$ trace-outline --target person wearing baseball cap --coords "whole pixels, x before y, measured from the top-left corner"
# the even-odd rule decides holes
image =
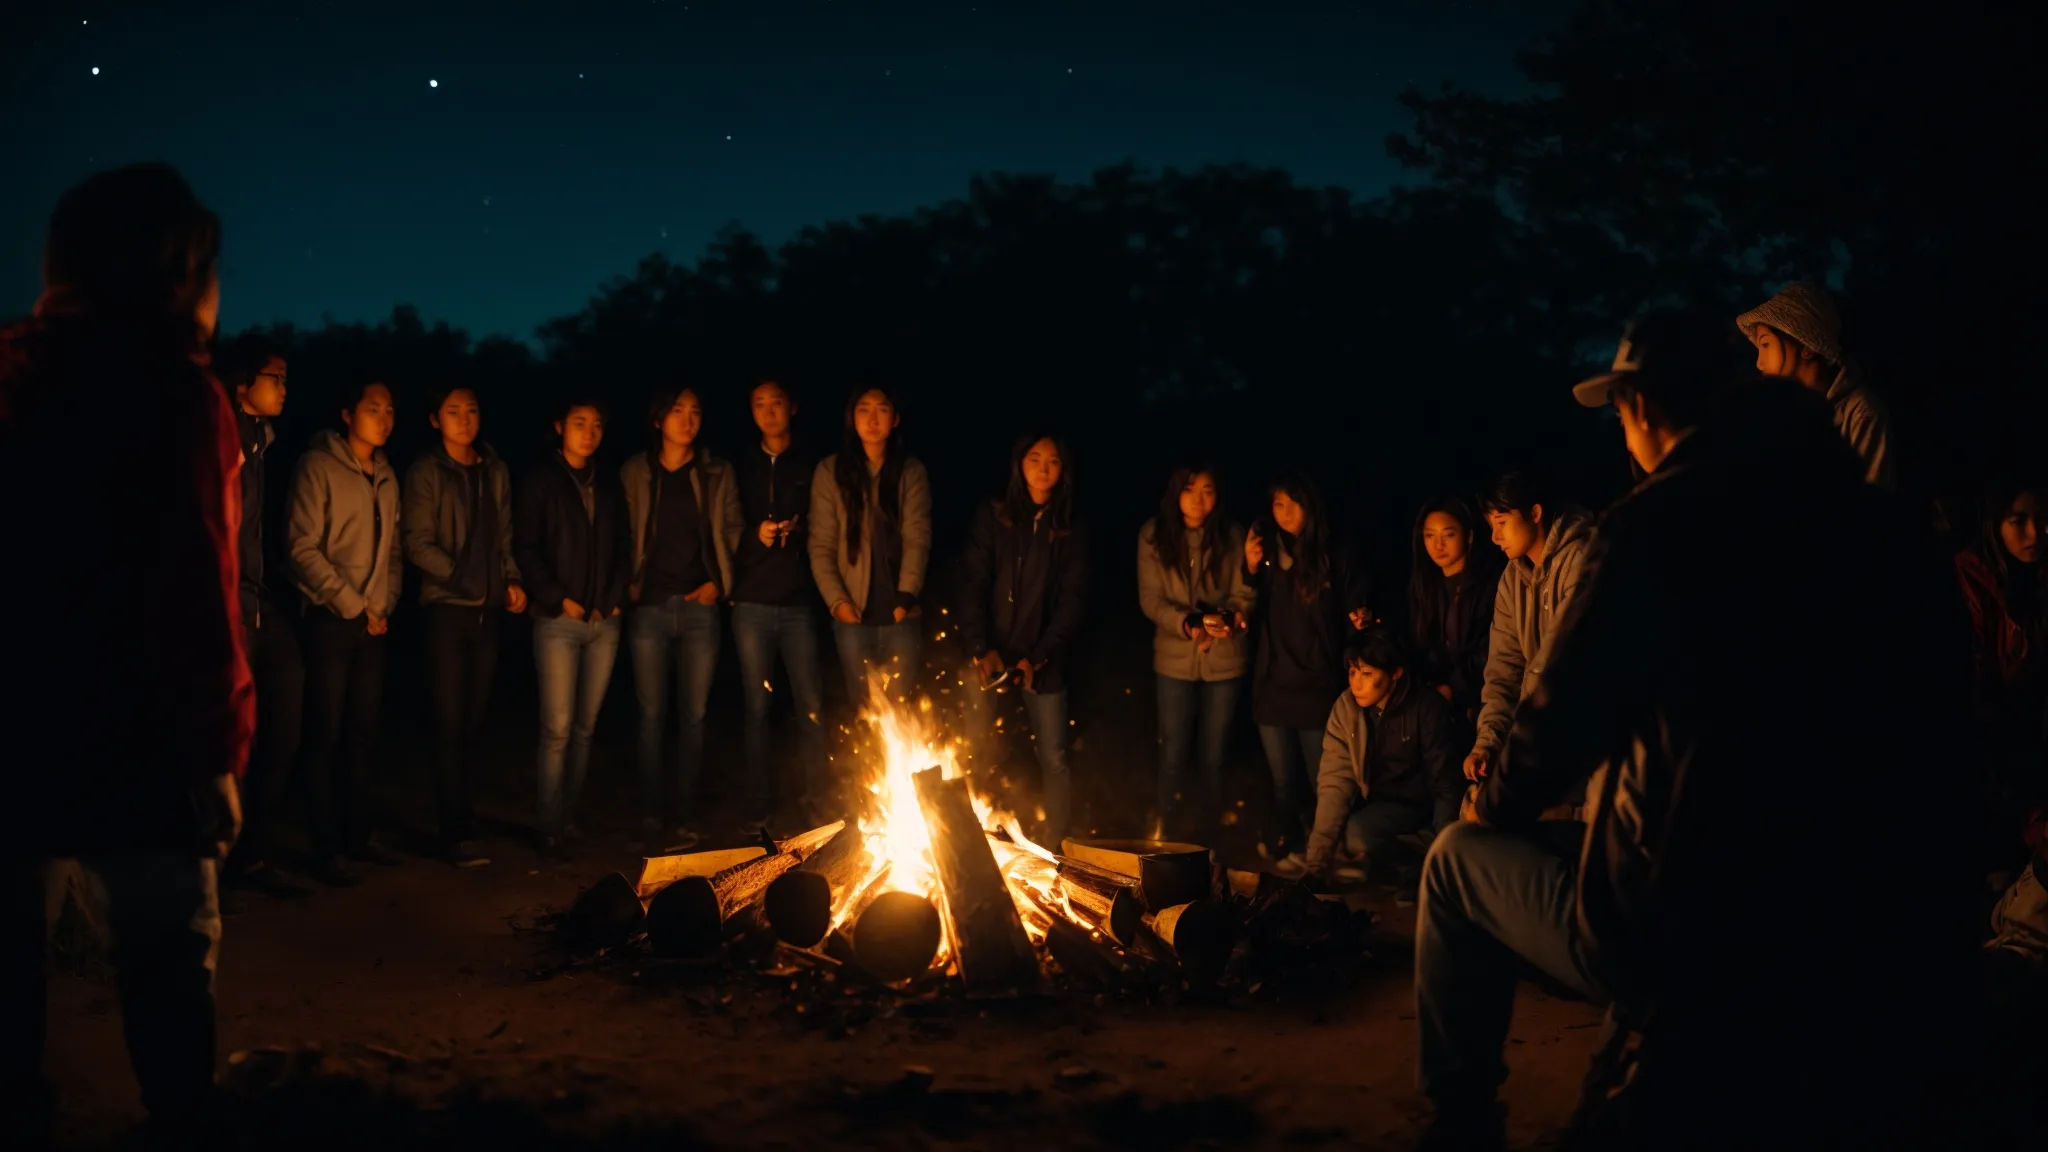
[[[1866,464],[1866,481],[1889,490],[1895,488],[1895,469],[1889,446],[1891,422],[1887,406],[1861,381],[1861,374],[1842,351],[1840,312],[1827,291],[1810,283],[1793,282],[1763,304],[1737,317],[1736,325],[1757,349],[1756,368],[1763,375],[1796,379],[1801,385],[1826,397],[1832,407],[1835,427]]]
[[[1505,1120],[1497,1100],[1516,984],[1528,966],[1613,1011],[1614,1036],[1587,1079],[1574,1134],[1599,1147],[1722,1150],[1768,1135],[1770,1147],[1951,1147],[1946,1126],[1966,1122],[1970,1015],[1950,1001],[1975,975],[1970,774],[1943,770],[1967,721],[1962,617],[1930,536],[1894,496],[1864,482],[1862,463],[1835,432],[1822,396],[1749,371],[1720,313],[1655,311],[1632,324],[1610,370],[1574,388],[1581,404],[1613,406],[1644,480],[1604,513],[1536,691],[1517,708],[1505,756],[1431,845],[1420,882],[1414,956],[1421,1086],[1435,1110],[1423,1148],[1500,1148]],[[1542,813],[1584,787],[1585,824],[1542,821]],[[1914,828],[1912,851],[1869,851],[1872,836]],[[1903,907],[1926,911],[1913,930],[1871,935]],[[1813,888],[1853,859],[1853,881]]]

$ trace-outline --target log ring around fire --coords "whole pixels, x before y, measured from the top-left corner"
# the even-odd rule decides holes
[[[912,893],[891,890],[878,896],[861,914],[853,930],[854,953],[861,967],[885,983],[907,979],[927,971],[935,958],[942,934],[941,916],[932,901]]]

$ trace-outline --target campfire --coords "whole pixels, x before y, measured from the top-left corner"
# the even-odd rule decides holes
[[[1323,937],[1349,915],[1273,875],[1215,868],[1205,847],[1156,841],[1068,840],[1054,848],[1036,844],[961,765],[958,745],[942,734],[929,698],[911,706],[891,701],[879,676],[861,720],[872,739],[861,743],[866,775],[857,811],[846,820],[760,846],[649,858],[637,883],[615,873],[584,893],[562,924],[572,948],[603,952],[641,941],[657,956],[680,959],[735,958],[831,967],[851,978],[887,985],[934,978],[956,982],[971,996],[1038,991],[1051,976],[1100,989],[1166,973],[1190,983],[1212,984],[1221,978],[1240,942],[1302,935],[1295,928],[1273,932],[1275,907],[1294,909],[1280,920],[1321,919]]]

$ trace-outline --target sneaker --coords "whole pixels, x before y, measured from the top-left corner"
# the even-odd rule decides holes
[[[352,887],[362,883],[362,877],[354,868],[346,857],[337,855],[326,859],[317,864],[311,872],[312,877],[317,881],[330,887]]]
[[[1367,879],[1367,870],[1362,862],[1358,863],[1339,865],[1332,870],[1332,874],[1335,880],[1347,883],[1361,883]]]
[[[490,864],[491,859],[476,842],[469,840],[459,840],[452,843],[447,850],[446,857],[449,863],[455,867],[464,869],[480,867]]]
[[[260,862],[229,877],[228,886],[239,891],[257,893],[276,899],[295,899],[310,896],[314,891],[311,887],[299,882],[271,864]]]
[[[350,854],[356,861],[384,867],[400,867],[405,863],[405,859],[395,851],[380,841],[373,839]]]
[[[685,825],[677,825],[668,836],[668,842],[663,851],[668,854],[687,852],[695,846],[702,837]]]
[[[1273,871],[1281,876],[1289,878],[1297,878],[1305,874],[1307,870],[1305,858],[1302,853],[1297,852],[1288,854],[1273,862]]]

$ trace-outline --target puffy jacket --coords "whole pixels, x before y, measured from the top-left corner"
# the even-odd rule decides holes
[[[1054,694],[1064,689],[1064,658],[1084,616],[1089,575],[1085,528],[1077,524],[1033,534],[1027,547],[1021,548],[1008,505],[998,498],[984,502],[972,520],[962,562],[962,584],[958,618],[963,647],[971,658],[996,648],[1007,665],[1026,658],[1037,668],[1033,680],[1035,691]],[[1037,616],[1036,634],[1025,646],[1013,649],[1004,643],[1017,630],[1016,620],[1032,612]]]
[[[744,526],[736,478],[731,464],[700,448],[694,456],[695,467],[690,470],[691,486],[709,538],[703,542],[706,553],[715,556],[715,570],[722,596],[728,595],[734,586],[733,559]],[[631,528],[632,560],[629,587],[637,592],[643,581],[648,539],[655,507],[654,479],[658,466],[652,450],[634,455],[621,466],[619,476],[626,501]]]
[[[1542,564],[1533,564],[1525,557],[1508,563],[1497,585],[1474,749],[1494,760],[1506,741],[1517,707],[1532,695],[1547,664],[1551,641],[1580,584],[1585,552],[1594,535],[1594,521],[1586,511],[1570,507],[1559,514],[1547,530]]]
[[[870,472],[870,486],[865,506],[860,556],[851,556],[845,531],[846,512],[835,473],[837,454],[825,457],[815,469],[811,484],[809,555],[813,577],[827,609],[848,602],[861,611],[868,602],[874,549],[867,546],[876,532],[876,473]],[[897,592],[912,603],[921,596],[929,562],[932,536],[930,484],[925,466],[914,457],[905,459],[899,481],[898,517],[901,545]]]
[[[1315,815],[1306,850],[1307,864],[1316,869],[1326,863],[1354,806],[1369,799],[1385,799],[1431,807],[1439,824],[1454,818],[1466,785],[1451,742],[1452,714],[1439,695],[1404,675],[1377,720],[1346,691],[1339,694],[1329,713],[1317,777]]]
[[[1220,543],[1225,555],[1220,578],[1212,576],[1208,556],[1191,541],[1188,571],[1168,571],[1155,544],[1155,522],[1147,522],[1138,535],[1137,566],[1140,606],[1155,624],[1154,667],[1156,673],[1175,679],[1195,681],[1220,681],[1242,677],[1248,672],[1247,643],[1242,632],[1223,638],[1189,639],[1182,626],[1190,615],[1200,612],[1249,613],[1256,604],[1256,592],[1246,580],[1242,559],[1245,531],[1235,525],[1225,525]]]
[[[402,490],[401,535],[405,559],[421,571],[420,603],[480,607],[484,602],[483,590],[456,587],[474,530],[463,467],[437,443],[409,467]],[[509,468],[486,443],[475,445],[480,455],[487,489],[483,505],[497,521],[494,562],[507,586],[522,581],[514,554],[514,524]]]
[[[524,475],[519,491],[513,539],[515,555],[532,614],[544,619],[562,616],[564,599],[573,599],[602,618],[624,605],[633,552],[622,488],[601,470],[592,470],[592,511],[586,511],[580,483],[557,452]]]
[[[310,605],[322,607],[345,619],[356,619],[369,610],[388,618],[399,602],[403,576],[403,554],[400,545],[400,496],[398,479],[381,449],[372,453],[372,473],[365,475],[342,432],[322,430],[298,459],[291,490],[287,529],[287,556],[297,587]]]

